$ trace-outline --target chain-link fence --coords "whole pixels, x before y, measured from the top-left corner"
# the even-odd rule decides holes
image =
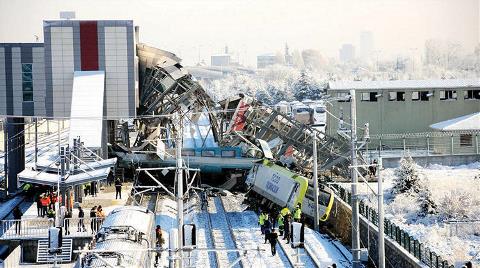
[[[389,238],[393,240],[419,260],[430,267],[437,268],[454,268],[454,265],[449,264],[448,261],[444,260],[440,255],[433,251],[426,245],[420,242],[409,234],[404,230],[386,218],[384,224],[384,232]],[[359,208],[359,213],[376,226],[378,226],[378,213],[376,209],[366,204],[362,201],[360,201]],[[351,204],[351,193],[347,190],[339,185],[332,184],[332,187],[336,189],[339,197],[348,204]]]

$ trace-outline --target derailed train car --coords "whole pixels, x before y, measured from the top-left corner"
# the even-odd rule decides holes
[[[264,198],[264,200],[260,201],[261,205],[268,205],[280,209],[287,206],[292,211],[297,204],[302,204],[302,213],[312,220],[314,219],[315,206],[313,188],[309,186],[309,180],[305,177],[296,174],[285,168],[275,164],[268,160],[263,160],[254,164],[247,177],[246,182],[247,186],[256,194]],[[319,209],[320,221],[326,221],[330,214],[334,199],[334,195],[330,189],[326,188],[320,190],[319,197]]]
[[[82,255],[79,259],[76,267],[88,268],[99,267],[118,267],[147,268],[153,266],[152,260],[154,260],[156,253],[149,251],[149,248],[155,247],[155,232],[154,228],[155,220],[154,214],[143,207],[135,206],[125,206],[114,210],[104,219],[92,245],[92,251]]]

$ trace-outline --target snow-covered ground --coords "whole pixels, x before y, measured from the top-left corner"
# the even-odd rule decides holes
[[[261,233],[258,224],[258,216],[252,211],[245,210],[245,205],[242,204],[243,195],[229,195],[222,197],[210,197],[208,211],[202,211],[197,204],[197,198],[191,198],[185,207],[185,223],[195,223],[197,232],[197,248],[204,248],[247,249],[247,255],[242,261],[243,267],[292,267],[286,255],[293,252],[285,252],[277,243],[277,254],[273,257],[270,251],[270,245],[264,243],[264,237]],[[351,254],[342,245],[333,241],[327,237],[308,229],[305,232],[306,246],[325,267],[334,263],[339,267],[350,267]],[[164,234],[166,246],[168,244],[168,231],[176,227],[176,202],[167,198],[163,198],[159,201],[156,222],[161,225]],[[208,253],[204,251],[194,251],[192,256],[194,260],[193,267],[216,267],[217,260],[220,267],[226,267],[236,258],[237,254],[221,252],[217,255],[212,252]],[[303,248],[301,261],[305,263],[305,267],[315,267],[312,259]],[[167,265],[166,254],[162,254],[162,265]]]
[[[426,180],[426,184],[431,192],[431,197],[437,207],[437,213],[423,217],[419,215],[420,209],[416,197],[402,194],[395,197],[391,192],[395,175],[395,169],[389,168],[381,171],[381,176],[384,180],[385,214],[385,218],[390,220],[423,243],[427,244],[436,252],[453,264],[458,265],[472,259],[476,264],[480,264],[480,221],[457,225],[447,224],[445,220],[480,220],[480,178],[474,178],[480,175],[480,162],[468,165],[452,166],[431,165],[425,168],[417,166],[418,170]],[[369,203],[374,207],[378,206],[375,198],[364,184],[358,188],[363,197],[365,202]],[[370,187],[377,189],[376,183],[371,183]],[[348,190],[350,185],[344,185]]]

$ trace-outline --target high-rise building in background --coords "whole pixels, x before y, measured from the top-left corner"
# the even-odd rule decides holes
[[[211,66],[230,66],[231,64],[231,55],[230,55],[228,50],[228,46],[225,46],[224,54],[220,54],[212,55],[211,58]]]
[[[349,62],[354,60],[355,58],[355,47],[351,44],[343,44],[339,51],[339,55],[340,61],[345,62]]]
[[[373,33],[370,31],[362,31],[360,34],[360,55],[359,55],[362,60],[366,60],[370,59],[373,55],[374,51],[374,40]]]

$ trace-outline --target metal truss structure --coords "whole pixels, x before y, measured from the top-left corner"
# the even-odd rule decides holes
[[[222,146],[238,146],[243,148],[245,153],[262,151],[259,144],[263,141],[268,143],[274,159],[282,161],[287,158],[293,163],[292,167],[304,173],[310,173],[312,169],[313,153],[313,137],[317,138],[317,148],[319,163],[319,170],[333,170],[339,175],[348,176],[349,172],[348,166],[350,150],[349,141],[343,138],[331,137],[282,113],[262,104],[250,97],[242,95],[222,101],[219,108],[202,87],[179,63],[180,59],[173,54],[159,49],[140,44],[137,48],[139,58],[140,80],[140,99],[136,122],[137,132],[137,138],[133,146],[129,148],[124,147],[129,151],[154,152],[158,140],[171,140],[178,130],[173,121],[172,114],[179,113],[184,121],[188,120],[195,122],[200,113],[208,113],[211,125],[211,130],[216,142]],[[253,156],[261,156],[257,154],[253,153]]]

